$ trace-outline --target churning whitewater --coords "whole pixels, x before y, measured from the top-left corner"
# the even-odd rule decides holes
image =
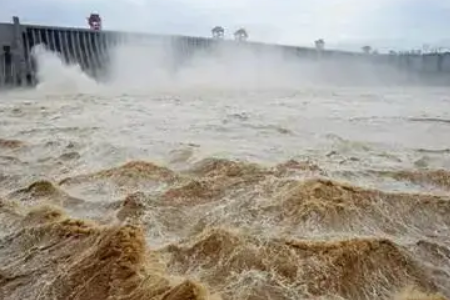
[[[343,64],[294,63],[274,54],[257,60],[251,53],[224,51],[214,58],[196,58],[175,72],[169,66],[165,51],[150,51],[130,46],[115,51],[108,79],[97,83],[75,66],[65,65],[55,54],[36,48],[39,85],[34,89],[0,93],[0,299],[79,300],[119,299],[124,300],[217,300],[358,299],[443,300],[450,296],[450,88],[401,83],[401,74],[372,67]]]

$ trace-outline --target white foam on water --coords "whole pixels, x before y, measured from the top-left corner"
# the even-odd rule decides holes
[[[39,92],[68,93],[66,94],[85,92],[94,92],[99,89],[99,85],[96,82],[83,72],[78,64],[66,64],[60,55],[49,50],[43,44],[38,44],[32,48],[32,54],[37,63],[37,69],[36,78],[38,82],[36,89]]]

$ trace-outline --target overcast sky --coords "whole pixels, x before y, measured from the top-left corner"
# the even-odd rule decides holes
[[[202,36],[209,36],[211,28],[219,24],[226,29],[227,35],[231,37],[233,31],[241,27],[246,27],[252,40],[307,46],[313,45],[313,41],[318,38],[323,38],[329,47],[347,48],[352,47],[358,49],[363,45],[369,43],[380,50],[419,47],[424,43],[437,44],[448,46],[450,42],[450,0],[224,0],[220,1],[214,0],[0,0],[0,22],[10,21],[13,15],[19,16],[22,23],[33,23],[54,25],[87,27],[86,18],[91,12],[98,12],[102,16],[104,29],[113,29]]]

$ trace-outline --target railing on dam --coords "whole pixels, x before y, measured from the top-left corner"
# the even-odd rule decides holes
[[[450,76],[450,53],[419,55],[365,55],[361,53],[355,53],[339,51],[317,50],[313,48],[273,45],[251,42],[237,43],[233,41],[219,41],[208,38],[177,36],[168,36],[107,31],[95,31],[88,29],[68,28],[20,24],[19,19],[15,16],[12,23],[0,24],[0,83],[0,87],[31,85],[35,84],[36,80],[37,63],[32,54],[33,48],[37,45],[44,45],[49,50],[58,54],[65,63],[76,63],[87,75],[100,79],[105,77],[111,64],[112,49],[119,45],[129,43],[133,44],[158,45],[165,45],[172,58],[173,68],[185,64],[195,53],[213,51],[217,45],[250,49],[253,53],[260,54],[265,52],[276,51],[283,56],[311,60],[322,60],[359,61],[370,62],[376,65],[385,64],[407,72],[413,72],[427,74],[446,74]]]

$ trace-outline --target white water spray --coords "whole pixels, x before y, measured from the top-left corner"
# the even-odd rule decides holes
[[[76,93],[94,92],[99,88],[98,84],[83,72],[78,64],[66,64],[60,55],[47,49],[45,45],[39,44],[32,48],[32,55],[35,59],[37,63],[37,72],[36,76],[39,83],[36,88],[40,91],[50,92],[65,93],[71,94]]]
[[[280,89],[298,89],[307,86],[377,84],[387,84],[394,78],[400,79],[399,73],[387,66],[377,66],[366,61],[352,61],[348,58],[337,58],[318,60],[314,57],[301,57],[294,53],[288,53],[282,47],[262,46],[255,47],[228,42],[215,44],[208,49],[198,50],[194,53],[182,53],[169,41],[158,40],[149,42],[128,41],[109,50],[109,62],[104,83],[100,84],[85,74],[77,64],[66,65],[59,55],[51,52],[41,45],[33,47],[33,56],[37,59],[38,69],[37,78],[39,82],[38,90],[58,92],[99,93],[98,91],[120,93],[144,93],[161,91],[190,90],[198,91],[217,90],[239,91],[244,90],[254,91]]]

